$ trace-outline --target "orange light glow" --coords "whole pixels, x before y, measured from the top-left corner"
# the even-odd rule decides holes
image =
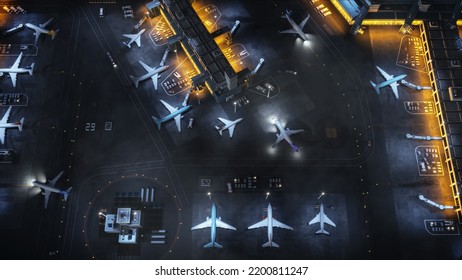
[[[455,210],[459,219],[459,222],[462,221],[462,217],[460,201],[460,195],[458,191],[457,185],[457,181],[454,166],[453,160],[451,156],[447,133],[446,128],[442,114],[443,111],[440,99],[438,93],[438,83],[436,83],[435,74],[432,62],[427,60],[430,58],[431,60],[429,45],[426,34],[425,25],[421,24],[420,27],[420,33],[423,44],[425,62],[428,68],[428,76],[431,83],[433,100],[436,108],[436,116],[437,122],[439,129],[440,134],[443,139],[442,141],[443,149],[443,153],[446,160],[445,160],[449,174],[449,176],[445,176],[438,180],[441,186],[445,186],[449,185],[452,191],[454,201],[455,205]],[[443,194],[449,190],[446,189],[440,190]],[[426,125],[431,127],[431,122]],[[432,119],[428,121],[436,122]]]

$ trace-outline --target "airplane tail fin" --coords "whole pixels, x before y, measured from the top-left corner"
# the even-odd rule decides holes
[[[277,243],[268,241],[268,242],[262,245],[262,247],[272,247],[279,248],[279,245]]]
[[[222,135],[222,130],[217,126],[215,126],[215,127],[219,133],[220,135],[221,137]]]
[[[52,41],[54,39],[59,31],[59,29],[55,30],[54,30],[51,35]]]
[[[323,229],[321,229],[317,231],[316,234],[324,234],[329,235],[330,233]]]
[[[299,152],[299,149],[296,145],[290,144],[292,148],[295,152]]]
[[[371,84],[375,90],[378,95],[379,93],[379,89],[377,85],[371,81],[370,82]]]
[[[72,188],[73,187],[69,187],[69,188],[62,192],[62,196],[63,195],[65,201],[67,201],[67,199],[69,195]]]
[[[137,77],[130,75],[130,77],[134,83],[136,88],[138,88],[139,83],[139,79]]]
[[[292,11],[288,9],[286,9],[285,14],[280,17],[284,18],[288,18],[286,17],[291,16]]]
[[[222,245],[218,244],[220,243],[214,242],[213,241],[203,246],[205,248],[213,248],[211,247],[219,248],[223,248]]]
[[[19,131],[22,131],[23,130],[24,118],[25,117],[21,118],[20,123],[19,121],[19,126],[18,127]]]
[[[55,30],[49,30],[47,34],[51,36],[52,40],[54,39],[59,31],[59,29]]]
[[[161,126],[161,121],[153,116],[152,117],[152,118],[156,124],[159,130],[160,130]]]
[[[131,48],[131,44],[126,43],[128,42],[123,42],[124,46],[125,45],[129,48]]]
[[[33,71],[34,69],[35,63],[32,63],[29,68],[31,69],[28,69],[29,75],[33,75]]]

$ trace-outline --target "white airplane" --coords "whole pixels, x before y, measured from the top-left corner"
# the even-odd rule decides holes
[[[315,223],[320,223],[320,230],[317,231],[316,234],[324,234],[329,235],[329,231],[328,233],[325,229],[324,231],[324,223],[326,223],[334,227],[336,227],[335,223],[332,222],[327,216],[324,212],[324,207],[322,203],[320,205],[320,211],[316,216],[315,218],[311,220],[308,224],[311,225]]]
[[[371,81],[370,82],[371,84],[374,88],[377,94],[381,93],[379,92],[380,88],[388,86],[390,86],[394,94],[397,99],[399,98],[398,87],[398,82],[406,77],[408,75],[404,74],[395,77],[392,75],[390,75],[378,66],[376,66],[376,67],[382,75],[382,76],[387,80],[379,84],[376,84]]]
[[[275,135],[278,137],[272,147],[274,148],[280,141],[285,140],[286,140],[296,153],[297,152],[299,151],[298,147],[294,145],[290,137],[291,135],[302,132],[305,130],[303,129],[296,130],[292,130],[283,127],[277,118],[273,118],[272,122],[275,124],[278,129],[280,133]]]
[[[45,196],[44,207],[47,208],[49,197],[52,192],[57,193],[63,195],[65,201],[67,201],[68,196],[72,188],[73,187],[70,187],[64,191],[63,191],[56,187],[55,186],[57,182],[64,172],[65,171],[61,171],[55,178],[47,183],[42,183],[37,181],[33,181],[32,184],[37,187],[41,188],[43,191],[43,195]]]
[[[273,219],[272,211],[272,207],[270,203],[268,204],[267,213],[267,217],[263,220],[255,224],[248,227],[248,229],[252,229],[264,227],[267,227],[268,238],[268,242],[262,245],[262,247],[274,247],[279,248],[279,245],[272,241],[273,235],[273,227],[277,227],[290,230],[293,230],[293,228],[287,225],[280,222],[274,218]]]
[[[191,230],[201,229],[210,227],[211,229],[211,242],[203,246],[204,248],[208,248],[212,247],[223,248],[221,247],[223,246],[216,242],[216,228],[218,227],[226,229],[235,230],[236,230],[236,228],[222,221],[220,216],[217,219],[216,212],[216,206],[214,202],[211,209],[211,218],[207,217],[205,222],[203,222],[191,228]]]
[[[142,29],[141,31],[135,34],[123,34],[123,36],[130,39],[130,41],[126,42],[122,42],[129,48],[131,48],[131,44],[134,42],[139,46],[137,47],[141,47],[141,36],[145,31],[147,29]]]
[[[163,72],[170,66],[166,65],[165,65],[155,68],[149,66],[140,60],[139,62],[144,68],[147,72],[147,73],[141,76],[137,77],[130,75],[130,77],[134,83],[136,88],[138,87],[140,81],[143,81],[149,78],[151,78],[154,86],[154,89],[157,90],[158,86],[158,79],[161,75],[159,74]]]
[[[184,106],[180,108],[171,106],[169,104],[162,100],[160,100],[165,107],[170,111],[170,114],[166,116],[159,119],[152,116],[152,117],[154,121],[157,125],[159,130],[160,130],[161,124],[172,119],[174,119],[179,132],[181,132],[181,122],[182,114],[189,110],[192,106],[190,105]]]
[[[36,44],[41,34],[45,34],[51,36],[52,39],[54,39],[57,34],[59,30],[48,30],[44,28],[54,19],[52,18],[46,22],[42,24],[39,24],[39,26],[29,23],[26,23],[25,26],[29,28],[34,30],[35,40],[35,44]]]
[[[232,138],[235,126],[235,125],[243,120],[243,118],[240,118],[233,121],[222,118],[219,117],[218,119],[225,124],[225,126],[220,128],[221,127],[215,126],[215,127],[218,131],[221,137],[222,133],[222,131],[228,129],[230,137],[231,138]]]
[[[10,68],[0,68],[0,76],[3,76],[4,73],[8,73],[11,79],[13,86],[16,87],[17,74],[25,73],[29,73],[29,75],[33,75],[33,71],[35,63],[32,63],[29,67],[25,68],[19,68],[19,65],[23,54],[22,51],[14,63]]]
[[[20,122],[8,123],[8,119],[12,108],[12,106],[10,106],[7,111],[3,117],[0,121],[0,140],[3,145],[5,141],[6,129],[9,128],[16,128],[16,127],[20,130],[18,131],[22,131],[24,120],[24,118],[21,118]]]
[[[310,17],[310,15],[309,15],[298,25],[295,23],[291,17],[291,13],[293,13],[289,10],[286,10],[284,15],[280,17],[285,18],[286,18],[291,25],[292,27],[292,29],[281,31],[279,32],[282,33],[287,33],[298,34],[304,41],[308,41],[308,37],[306,35],[303,31],[303,29],[305,25]]]

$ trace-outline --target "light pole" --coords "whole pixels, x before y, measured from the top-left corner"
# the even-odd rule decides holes
[[[322,192],[317,199],[319,200],[321,197],[325,195],[325,192]]]
[[[234,106],[234,113],[236,113],[236,108],[237,102],[235,102],[237,101],[233,102]]]
[[[211,201],[211,192],[207,192],[207,195]]]
[[[265,200],[267,200],[270,194],[270,192],[266,192],[266,196]]]

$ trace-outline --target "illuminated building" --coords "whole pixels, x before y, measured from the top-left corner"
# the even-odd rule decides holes
[[[244,69],[240,73],[236,73],[218,45],[216,40],[224,35],[229,33],[229,28],[222,28],[210,34],[207,29],[188,0],[164,0],[160,1],[156,1],[160,5],[151,5],[163,15],[176,35],[168,39],[169,48],[175,48],[179,45],[183,49],[193,64],[198,74],[192,78],[192,83],[193,87],[197,87],[206,86],[209,91],[218,102],[222,102],[229,97],[240,93],[242,81],[245,77],[245,73],[248,73],[248,69]]]
[[[401,25],[400,33],[411,33],[414,25],[422,24],[422,20],[428,20],[444,18],[448,18],[448,25],[454,29],[461,11],[461,0],[369,0],[330,0],[344,18],[352,27],[350,32],[356,34],[361,26],[370,25]]]
[[[462,71],[462,64],[460,53],[462,49],[462,43],[456,25],[462,24],[459,19],[462,0],[375,0],[371,1],[365,0],[330,0],[342,16],[352,27],[350,32],[356,34],[362,25],[401,25],[399,31],[404,34],[417,30],[423,42],[423,49],[429,77],[431,83],[433,100],[436,108],[436,114],[443,144],[447,168],[449,172],[449,186],[452,192],[454,200],[454,205],[459,221],[462,222],[462,217],[460,197],[460,190],[462,179]]]
[[[457,29],[452,29],[444,26],[439,21],[430,21],[420,25],[420,33],[423,43],[425,57],[432,89],[432,94],[435,105],[438,122],[443,142],[444,152],[446,156],[446,162],[449,173],[450,187],[454,197],[454,203],[459,222],[462,222],[462,217],[460,199],[460,188],[462,180],[462,105],[462,88],[460,87],[462,80],[462,71],[460,57],[460,50],[462,47]]]

